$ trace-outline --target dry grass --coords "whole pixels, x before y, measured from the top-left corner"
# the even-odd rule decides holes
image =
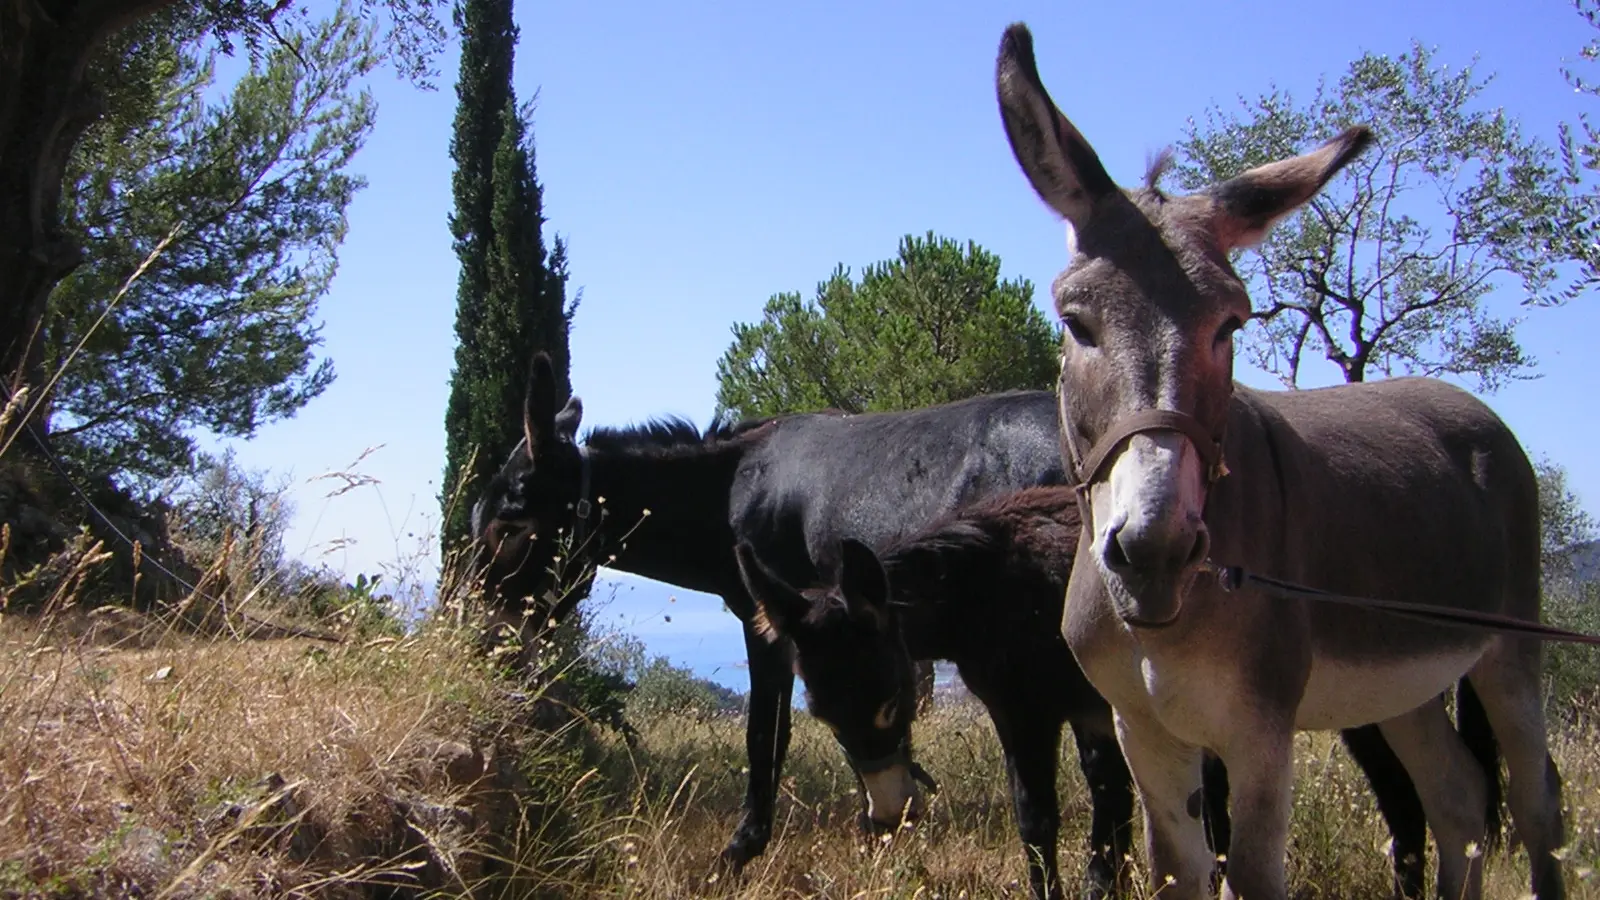
[[[743,736],[741,720],[662,719],[643,726],[643,750],[635,759],[647,778],[634,795],[639,808],[621,854],[610,855],[591,895],[668,900],[693,897],[783,898],[967,898],[1028,896],[1023,859],[1010,811],[999,747],[985,713],[973,702],[943,705],[917,725],[919,756],[943,786],[926,821],[886,843],[863,838],[854,828],[854,782],[826,730],[799,714],[773,846],[736,885],[715,877],[714,859],[733,825],[743,788]],[[1289,873],[1296,898],[1385,898],[1389,896],[1388,836],[1364,778],[1330,734],[1308,734],[1298,737],[1298,776]],[[1568,786],[1570,851],[1567,869],[1572,898],[1600,898],[1600,885],[1592,871],[1600,854],[1600,731],[1591,720],[1567,726],[1556,736],[1557,754]],[[1074,882],[1082,869],[1090,803],[1069,737],[1064,746],[1059,786],[1063,818],[1061,857],[1064,877]],[[1526,895],[1527,858],[1501,850],[1489,860],[1486,896],[1514,900]]]
[[[97,629],[89,616],[73,613],[43,621],[5,617],[0,634],[0,894],[39,896],[331,896],[364,894],[364,886],[428,884],[463,889],[484,877],[493,857],[527,881],[565,879],[585,855],[557,836],[557,819],[540,788],[569,789],[576,761],[558,720],[541,722],[529,697],[514,691],[470,651],[467,636],[442,626],[405,638],[332,645],[301,640],[251,641],[184,634],[154,621]]]
[[[641,898],[935,898],[1026,897],[1027,890],[997,743],[985,714],[971,702],[943,704],[917,725],[919,756],[944,786],[925,822],[884,842],[857,832],[855,783],[826,730],[800,712],[783,784],[774,844],[740,879],[717,875],[716,856],[736,821],[744,787],[743,719],[670,714],[639,723],[642,743],[632,752],[610,734],[539,721],[528,698],[471,652],[472,634],[439,624],[408,637],[337,645],[193,636],[123,613],[65,613],[47,620],[3,618],[0,633],[0,896],[319,897],[417,895]],[[1387,837],[1363,778],[1330,735],[1302,735],[1290,873],[1297,899],[1388,897]],[[1600,899],[1600,727],[1593,716],[1574,716],[1554,737],[1569,800],[1571,896]],[[1080,872],[1089,801],[1068,739],[1061,769],[1063,870],[1070,880]],[[1510,900],[1526,894],[1526,859],[1501,850],[1489,861],[1489,897]]]

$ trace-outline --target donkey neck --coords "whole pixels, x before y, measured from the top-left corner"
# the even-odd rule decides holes
[[[941,548],[939,564],[932,565],[914,556],[890,567],[890,579],[894,592],[895,610],[908,653],[915,659],[959,660],[970,652],[973,640],[984,630],[981,620],[985,596],[970,587],[985,580],[984,575],[992,570],[987,547]]]
[[[719,594],[726,590],[729,576],[737,577],[732,555],[733,537],[728,521],[729,496],[739,461],[748,447],[742,439],[712,440],[704,443],[665,447],[655,445],[590,447],[592,471],[592,498],[597,514],[603,514],[599,562],[611,568],[692,589]]]

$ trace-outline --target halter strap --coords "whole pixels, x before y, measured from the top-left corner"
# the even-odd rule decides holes
[[[1087,458],[1078,462],[1076,475],[1079,482],[1076,489],[1082,492],[1100,478],[1106,463],[1123,442],[1137,434],[1160,431],[1178,432],[1189,439],[1206,466],[1208,483],[1214,483],[1227,473],[1221,441],[1213,436],[1192,416],[1179,411],[1163,409],[1147,409],[1136,412],[1116,421],[1111,428],[1092,448]]]
[[[576,520],[574,531],[575,548],[581,547],[587,538],[588,527],[593,505],[590,500],[592,472],[591,456],[586,444],[580,444],[577,448],[580,460],[579,496],[574,508]]]
[[[901,742],[893,752],[881,758],[870,760],[862,760],[854,755],[839,741],[839,745],[854,770],[861,775],[873,774],[898,765],[905,765],[913,779],[932,792],[937,793],[940,787],[928,772],[912,758],[908,739]]]

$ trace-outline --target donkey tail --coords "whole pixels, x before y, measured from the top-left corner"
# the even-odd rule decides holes
[[[1482,703],[1467,677],[1463,677],[1458,681],[1457,704],[1457,730],[1484,771],[1488,787],[1485,815],[1486,829],[1486,852],[1497,848],[1502,837],[1504,794],[1501,777],[1499,744]]]

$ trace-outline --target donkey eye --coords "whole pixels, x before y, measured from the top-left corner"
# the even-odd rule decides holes
[[[1242,319],[1235,317],[1231,317],[1225,321],[1219,329],[1215,338],[1215,342],[1219,344],[1227,340],[1233,336],[1236,331],[1243,327],[1244,323]]]
[[[1078,317],[1072,314],[1063,314],[1061,318],[1063,325],[1074,340],[1079,344],[1085,347],[1096,347],[1094,336]]]

